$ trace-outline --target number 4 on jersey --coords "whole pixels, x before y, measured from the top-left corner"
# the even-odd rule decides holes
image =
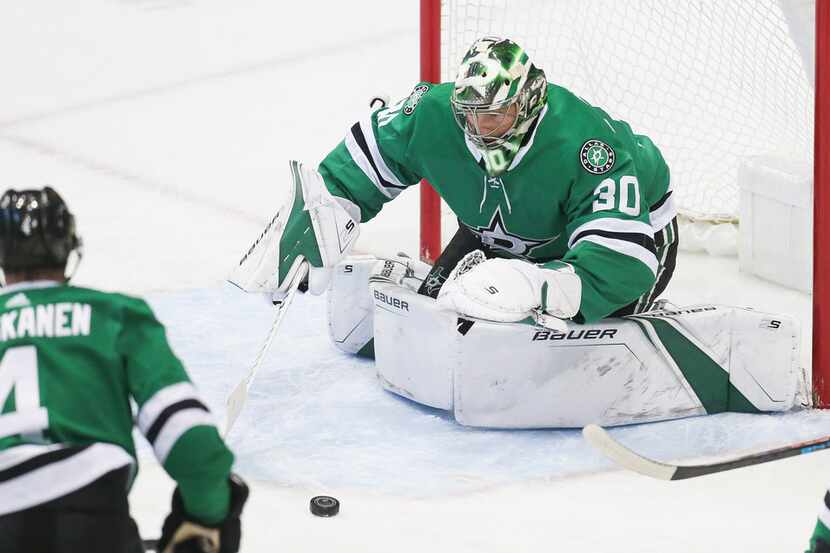
[[[22,346],[8,349],[0,361],[0,413],[7,403],[10,395],[14,392],[14,410],[0,416],[0,439],[21,434],[30,436],[38,433],[48,427],[48,415],[46,407],[40,407],[40,397],[37,364],[37,351],[35,346]]]

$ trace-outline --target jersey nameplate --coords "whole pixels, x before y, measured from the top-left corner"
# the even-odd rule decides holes
[[[10,311],[0,315],[0,341],[29,337],[56,337],[89,336],[91,328],[91,305],[80,303],[62,303],[32,306]]]

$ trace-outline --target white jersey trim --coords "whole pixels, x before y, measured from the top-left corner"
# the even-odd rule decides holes
[[[146,435],[149,430],[160,414],[168,407],[183,400],[192,399],[202,401],[196,389],[192,383],[186,381],[167,386],[159,390],[144,403],[139,411],[137,423],[142,433]]]
[[[93,482],[105,474],[109,472],[133,463],[133,458],[119,446],[106,443],[97,443],[70,457],[45,465],[0,484],[0,515],[11,513],[39,505],[73,492]],[[18,446],[0,453],[0,464],[6,465],[6,455],[16,449],[28,446]],[[22,457],[26,456],[30,459],[38,455],[30,455],[34,450],[30,448],[25,451],[23,456],[13,453],[18,462],[22,462]],[[58,448],[51,446],[44,446],[38,454],[43,454]]]
[[[671,194],[661,206],[657,210],[650,212],[650,221],[654,232],[657,233],[671,223],[671,222],[677,214],[677,210],[674,201],[674,194]]]
[[[382,178],[396,187],[404,188],[409,185],[402,183],[386,164],[378,147],[370,118],[365,118],[359,122],[360,127],[370,151],[372,157],[378,170],[381,174]],[[392,192],[395,195],[401,191],[399,190]]]
[[[595,235],[588,235],[574,242],[573,247],[582,242],[586,241],[594,243],[627,256],[632,257],[640,261],[648,267],[652,274],[656,276],[658,265],[658,261],[655,255],[647,249],[634,243],[624,240],[616,239]]]
[[[59,443],[58,444],[42,445],[25,444],[9,448],[0,452],[0,472],[26,461],[39,455],[67,447],[67,444]]]
[[[468,150],[475,159],[477,163],[480,162],[483,157],[483,153],[469,138],[465,132],[464,136],[465,140],[465,145],[467,146]]]
[[[548,105],[546,104],[538,115],[538,119],[534,126],[532,133],[527,142],[524,146],[520,148],[510,165],[507,171],[513,170],[521,161],[530,150],[535,139],[535,136],[548,109]]]
[[[54,287],[58,286],[60,283],[56,281],[48,280],[38,280],[34,281],[24,281],[5,286],[0,289],[0,295],[4,295],[12,292]]]
[[[347,149],[352,159],[358,166],[364,174],[384,196],[390,199],[394,197],[391,191],[381,185],[368,159],[354,138],[350,129],[346,135],[344,141]]]
[[[582,233],[589,230],[600,230],[619,233],[633,233],[645,235],[653,239],[654,233],[653,227],[649,224],[640,221],[620,219],[606,217],[589,221],[576,228],[569,236],[568,245],[570,249],[574,244],[574,239]]]
[[[210,413],[201,409],[190,408],[192,409],[184,409],[175,413],[166,422],[153,443],[153,448],[157,458],[161,464],[164,464],[170,452],[180,437],[189,430],[197,426],[216,426]]]

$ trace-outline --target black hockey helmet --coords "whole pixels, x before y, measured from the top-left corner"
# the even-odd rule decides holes
[[[81,241],[76,232],[74,217],[61,197],[55,190],[48,186],[41,190],[7,190],[0,198],[0,266],[6,273],[38,269],[65,269],[69,257],[72,252],[80,249]]]

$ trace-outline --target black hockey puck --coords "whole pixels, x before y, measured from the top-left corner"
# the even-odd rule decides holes
[[[314,496],[310,502],[310,510],[312,514],[322,517],[331,517],[338,514],[340,506],[339,502],[336,498],[328,496]]]

